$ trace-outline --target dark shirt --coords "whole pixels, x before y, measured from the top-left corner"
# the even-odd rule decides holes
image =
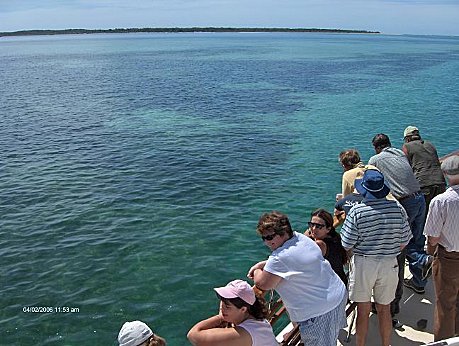
[[[346,215],[348,214],[351,208],[355,205],[359,203],[363,200],[363,196],[360,193],[354,192],[350,194],[343,197],[343,198],[336,202],[335,206],[335,210],[336,209],[340,211],[344,211]]]
[[[340,237],[328,237],[323,240],[327,246],[327,250],[324,258],[329,261],[332,268],[335,272],[341,279],[347,287],[347,277],[344,271],[344,267],[343,266],[346,261],[344,257],[345,255],[344,249],[342,248],[341,241]]]
[[[421,187],[424,187],[434,185],[444,185],[445,182],[436,149],[431,142],[420,140],[415,140],[404,144],[404,150],[411,166],[414,174],[419,182]]]

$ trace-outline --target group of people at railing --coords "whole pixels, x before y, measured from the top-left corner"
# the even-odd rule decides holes
[[[275,290],[279,295],[291,321],[298,325],[303,345],[335,346],[341,329],[346,327],[346,304],[350,301],[357,302],[356,345],[365,345],[373,299],[378,317],[381,345],[390,345],[392,327],[400,310],[400,302],[404,286],[422,295],[433,264],[436,301],[434,324],[435,340],[451,337],[458,334],[459,247],[459,156],[451,156],[440,163],[436,150],[430,142],[422,140],[417,128],[411,126],[405,129],[403,150],[393,148],[387,135],[377,134],[372,141],[376,154],[370,158],[367,166],[363,164],[357,151],[351,148],[340,153],[339,160],[343,167],[342,193],[337,196],[334,215],[321,208],[312,213],[305,233],[294,231],[286,214],[276,211],[262,214],[258,222],[256,232],[271,251],[269,258],[252,265],[246,276],[255,283],[254,289],[247,281],[235,280],[222,287],[214,288],[220,303],[219,313],[194,325],[188,332],[187,338],[194,346],[273,346],[278,345],[271,326],[266,319],[269,313],[262,295],[256,295],[257,289],[263,291]],[[165,345],[165,341],[156,335],[142,321],[125,323],[119,334],[119,346]],[[404,280],[404,261],[407,260],[412,277]],[[424,234],[428,236],[428,250],[424,250],[426,239]],[[340,234],[334,228],[342,222]],[[444,176],[450,186],[447,191]]]

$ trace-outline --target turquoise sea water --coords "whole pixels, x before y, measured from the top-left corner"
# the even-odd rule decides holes
[[[371,138],[380,131],[390,135],[394,146],[401,147],[404,127],[417,125],[424,137],[433,141],[441,156],[459,148],[459,37],[263,33],[259,34],[126,34],[0,38],[0,345],[114,345],[119,328],[125,320],[142,319],[173,345],[187,345],[186,332],[196,322],[217,311],[217,301],[211,288],[237,278],[244,278],[249,267],[269,254],[254,231],[260,213],[276,209],[288,213],[295,229],[304,229],[310,212],[317,207],[332,209],[342,172],[336,158],[343,148],[356,147],[366,161],[372,155]],[[53,313],[29,312],[27,307],[50,307]]]

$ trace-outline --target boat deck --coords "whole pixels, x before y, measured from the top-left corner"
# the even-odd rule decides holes
[[[391,343],[395,346],[414,346],[423,345],[433,341],[433,314],[435,299],[434,287],[431,279],[429,279],[425,294],[418,294],[405,287],[403,298],[400,304],[400,312],[396,317],[401,322],[401,327],[393,329],[392,339]],[[378,318],[377,315],[371,314],[367,339],[367,345],[375,345],[379,344]],[[349,342],[346,341],[347,331],[341,331],[337,345],[350,346],[355,345],[355,322],[354,327],[351,333]],[[348,325],[352,317],[352,313],[348,318]],[[408,274],[406,269],[405,274]]]
[[[413,346],[424,345],[433,341],[433,314],[435,294],[432,279],[429,279],[425,294],[418,294],[405,287],[403,297],[400,303],[400,313],[396,316],[402,326],[393,329],[391,345],[396,346]],[[376,345],[380,344],[380,340],[378,326],[378,317],[374,314],[370,314],[369,328],[367,336],[367,345]],[[348,339],[348,333],[349,327],[341,331],[339,337],[337,344],[339,346],[355,346],[355,321]],[[282,341],[283,335],[292,330],[293,326],[290,323],[284,330],[277,335],[278,342]],[[348,326],[350,325],[355,311],[348,316]],[[411,277],[407,265],[405,268],[405,277]],[[288,343],[288,345],[303,345],[297,342]]]

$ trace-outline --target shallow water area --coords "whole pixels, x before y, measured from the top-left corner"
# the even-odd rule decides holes
[[[401,147],[404,127],[418,125],[423,137],[434,142],[441,156],[459,148],[459,97],[459,41],[457,37],[278,33],[250,34],[117,34],[0,38],[0,147],[0,259],[1,344],[68,345],[112,345],[124,320],[143,319],[171,345],[186,345],[186,332],[195,322],[216,312],[218,303],[212,289],[236,278],[244,278],[249,267],[269,254],[254,231],[260,213],[276,209],[288,213],[295,229],[305,229],[311,211],[318,207],[333,208],[335,194],[340,191],[342,171],[336,159],[341,149],[355,147],[366,161],[373,153],[371,138],[380,131],[389,135],[395,147]],[[52,308],[45,312],[30,307]]]

